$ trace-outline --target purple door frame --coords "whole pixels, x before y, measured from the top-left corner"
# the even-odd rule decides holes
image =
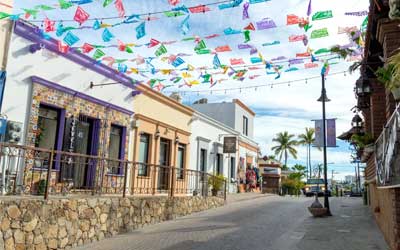
[[[86,118],[89,118],[91,123],[92,123],[91,140],[90,145],[90,150],[89,155],[93,156],[97,156],[99,147],[100,134],[101,126],[101,120],[96,118],[88,117]],[[96,175],[97,164],[97,160],[95,159],[90,159],[88,163],[87,175],[86,177],[87,187],[93,187]]]

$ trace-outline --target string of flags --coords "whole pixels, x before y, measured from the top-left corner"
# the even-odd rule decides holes
[[[335,17],[332,10],[324,10],[313,13],[312,8],[312,0],[309,0],[305,17],[294,14],[289,14],[285,16],[286,25],[278,26],[276,21],[269,17],[264,17],[258,20],[250,17],[252,5],[267,2],[272,0],[231,0],[215,2],[187,7],[178,0],[165,0],[172,7],[167,10],[143,14],[127,14],[123,0],[101,0],[103,8],[107,8],[113,4],[118,16],[104,17],[93,17],[84,5],[96,2],[92,0],[58,0],[58,4],[48,5],[36,5],[30,8],[23,8],[23,13],[15,14],[8,14],[0,12],[0,19],[9,18],[13,20],[24,19],[34,22],[40,22],[41,26],[38,30],[43,38],[51,39],[53,33],[57,38],[59,52],[68,53],[72,49],[89,55],[99,63],[103,63],[113,68],[118,72],[126,74],[135,74],[144,78],[142,82],[159,91],[171,86],[188,87],[208,82],[211,89],[218,83],[229,80],[243,81],[246,79],[253,80],[263,76],[272,76],[277,80],[284,73],[321,67],[321,75],[328,74],[330,65],[337,63],[338,56],[332,56],[332,52],[339,50],[347,50],[352,51],[350,60],[358,60],[363,50],[362,32],[368,21],[366,17],[360,29],[356,26],[339,27],[337,34],[347,34],[350,40],[349,44],[337,45],[334,50],[330,48],[311,49],[309,45],[309,39],[317,39],[330,36],[333,32],[325,27],[313,30],[313,23]],[[203,36],[191,35],[191,15],[241,7],[241,20],[249,20],[248,24],[241,28],[228,26],[220,32]],[[187,36],[180,40],[166,41],[152,37],[146,40],[149,21],[158,20],[161,16],[168,17],[183,17],[176,26],[182,35]],[[304,32],[290,35],[287,41],[281,40],[266,41],[257,47],[252,44],[252,33],[262,31],[296,25]],[[262,55],[259,47],[277,46],[285,42],[294,43],[303,43],[306,49],[290,57],[280,56],[267,60]],[[205,44],[208,39],[232,35],[243,35],[243,41],[237,45],[225,44],[211,48]],[[135,42],[124,42],[115,35],[112,27],[133,24]],[[77,34],[77,30],[85,29],[99,30],[99,39],[104,44],[95,44],[85,41]],[[73,19],[60,20],[53,20],[47,17],[46,12],[54,10],[73,10]],[[212,66],[193,67],[189,58],[194,55],[213,55],[210,59]],[[192,53],[186,53],[171,51],[171,44],[179,42],[194,42]],[[234,56],[224,60],[220,61],[220,53],[228,53],[237,50],[248,50],[249,58]],[[104,51],[108,48],[115,48],[128,54],[127,58],[116,58],[111,54]],[[134,52],[134,48],[151,49],[154,56],[143,57]],[[345,12],[344,16],[363,16],[369,14],[365,11]],[[154,61],[167,63],[172,66],[168,68],[155,68]],[[106,23],[106,20],[120,19],[113,23]],[[45,18],[41,20],[37,18],[42,12]],[[67,21],[76,23],[66,26]],[[137,68],[141,64],[145,68]]]

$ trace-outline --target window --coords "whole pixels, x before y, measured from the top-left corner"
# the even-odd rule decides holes
[[[207,172],[206,164],[207,150],[205,149],[201,149],[200,152],[200,171],[203,172]]]
[[[248,134],[248,118],[245,116],[243,116],[243,134],[247,136]]]
[[[223,174],[223,156],[224,155],[220,154],[215,155],[217,156],[216,162],[217,166],[216,168],[217,172],[217,174]]]
[[[120,126],[115,125],[111,125],[110,132],[110,139],[108,153],[108,158],[112,159],[109,165],[109,172],[113,174],[121,174],[122,172],[122,164],[119,162],[114,160],[123,160],[124,156],[123,147],[124,149],[123,140],[124,133],[123,130],[124,128]]]
[[[60,110],[43,105],[39,105],[39,113],[37,127],[37,131],[35,141],[35,147],[46,149],[53,149],[58,150],[57,146],[60,126],[60,116],[61,110]],[[34,163],[34,168],[48,168],[50,161],[50,154],[46,152],[40,152],[37,159]],[[53,165],[53,168],[57,168],[59,165],[59,156],[56,156],[56,160]]]
[[[185,156],[185,145],[180,144],[178,147],[177,158],[177,178],[180,179],[184,179],[184,174]]]
[[[235,174],[236,171],[235,170],[236,161],[235,163],[236,160],[235,157],[231,157],[230,160],[230,177],[231,179],[235,179],[236,175]]]
[[[149,161],[149,153],[150,135],[148,134],[143,133],[141,134],[140,135],[139,152],[138,163],[139,161],[138,171],[138,175],[141,176],[148,176],[148,169],[147,165]]]
[[[57,110],[44,106],[40,105],[39,109],[38,126],[37,134],[35,144],[36,147],[47,149],[55,149],[56,147],[58,131],[59,121],[59,113]]]

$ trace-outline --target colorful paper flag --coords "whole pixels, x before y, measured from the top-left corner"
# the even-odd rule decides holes
[[[242,58],[238,58],[238,59],[233,58],[231,59],[230,60],[230,64],[232,65],[236,65],[245,64]]]
[[[327,28],[323,28],[321,29],[313,30],[311,34],[311,39],[313,39],[325,37],[329,36],[328,30]]]
[[[178,57],[172,62],[172,65],[175,67],[177,67],[181,65],[185,62],[182,58]]]
[[[214,69],[215,68],[220,68],[221,66],[221,64],[217,54],[215,54],[213,60]]]
[[[79,38],[70,32],[68,32],[64,38],[63,41],[70,46],[71,46],[80,40]]]
[[[98,49],[96,49],[93,55],[93,58],[97,60],[98,59],[99,59],[105,55],[105,54],[102,50]]]
[[[303,40],[305,37],[305,35],[291,35],[289,38],[289,42],[294,42],[303,41]]]
[[[229,45],[225,45],[223,46],[219,46],[215,48],[215,51],[218,52],[227,52],[232,51]]]
[[[47,18],[45,18],[44,23],[44,31],[46,32],[50,32],[55,31],[55,21],[52,21]]]
[[[91,44],[85,43],[84,44],[82,47],[82,51],[83,53],[87,53],[91,52],[94,48]]]
[[[114,35],[106,28],[105,28],[102,34],[102,38],[104,42],[110,42],[114,37]]]
[[[122,0],[115,0],[115,8],[117,9],[119,16],[120,18],[121,16],[121,18],[125,16],[125,11],[124,6]]]
[[[249,9],[249,2],[247,2],[243,5],[243,9],[242,18],[244,20],[249,18],[248,7]]]
[[[189,32],[190,28],[189,19],[190,16],[188,15],[182,22],[180,25],[180,29],[181,29],[183,35],[185,35]]]
[[[270,18],[263,18],[265,19],[260,20],[262,21],[256,22],[257,28],[258,30],[262,30],[266,29],[275,28],[276,26],[275,22]]]
[[[255,25],[254,27],[253,23],[249,23],[245,28],[244,26],[244,30],[251,30],[255,31]]]
[[[145,28],[145,22],[143,22],[135,28],[136,32],[136,38],[139,39],[145,36],[146,35]]]
[[[197,6],[188,8],[191,13],[204,13],[211,10],[210,8],[205,5],[199,5]]]
[[[155,54],[157,57],[167,53],[167,51],[166,47],[162,44],[161,45],[155,52]]]
[[[81,25],[86,21],[88,20],[89,16],[89,14],[83,10],[79,5],[77,8],[73,19]]]
[[[315,13],[312,17],[312,19],[313,21],[326,19],[331,18],[333,17],[332,10],[328,10],[326,11],[322,11]]]
[[[58,51],[62,53],[66,53],[68,52],[70,47],[66,44],[62,43],[64,42],[58,41]]]

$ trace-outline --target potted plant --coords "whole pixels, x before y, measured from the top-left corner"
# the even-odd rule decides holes
[[[355,145],[358,150],[368,150],[366,151],[370,152],[372,148],[372,152],[373,151],[374,139],[371,134],[367,133],[366,134],[360,135],[361,134],[356,134],[352,135],[351,140],[351,142]]]
[[[391,91],[396,101],[400,101],[400,52],[399,52],[387,59],[387,64],[383,67],[378,68],[378,69],[375,73],[379,82],[381,82],[385,87]]]
[[[221,174],[214,176],[214,175],[209,177],[208,181],[208,185],[211,186],[211,191],[213,196],[217,196],[218,192],[218,191],[222,190],[222,188],[225,182],[225,177],[222,175]]]

